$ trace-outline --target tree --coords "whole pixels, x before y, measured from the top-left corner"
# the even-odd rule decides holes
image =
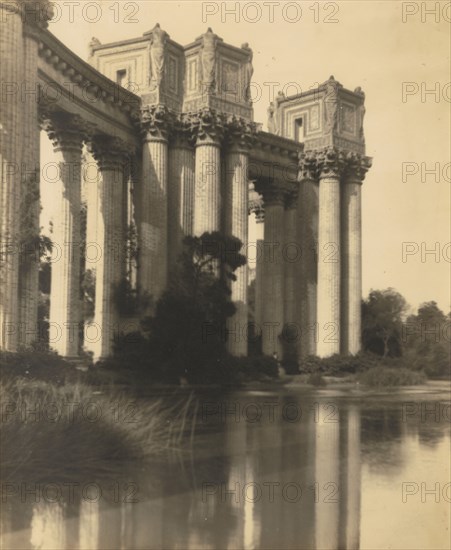
[[[225,366],[227,333],[226,328],[227,318],[235,314],[235,307],[230,298],[230,283],[236,279],[234,272],[246,263],[245,257],[239,252],[242,246],[241,241],[234,237],[227,237],[218,232],[205,233],[199,237],[186,237],[183,242],[183,250],[168,287],[156,304],[155,314],[144,322],[143,326],[149,337],[150,349],[155,361],[172,381],[184,376],[190,381],[199,382],[216,379]]]
[[[449,338],[450,326],[449,319],[440,309],[435,301],[432,301],[421,304],[416,315],[412,315],[408,317],[404,325],[403,330],[404,336],[403,340],[405,353],[408,357],[413,368],[424,370],[428,375],[437,376],[441,376],[449,374],[450,364],[450,342]]]
[[[402,336],[403,318],[407,310],[408,306],[406,301],[401,294],[392,288],[381,290],[372,290],[367,299],[362,302],[362,338],[365,351],[370,351],[381,355],[385,358],[388,356],[398,356],[402,354],[402,344],[401,340]]]

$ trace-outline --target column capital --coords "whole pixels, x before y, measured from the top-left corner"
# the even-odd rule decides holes
[[[372,158],[353,152],[349,152],[346,156],[346,165],[344,175],[344,181],[351,183],[362,183],[365,177],[366,173],[372,165]]]
[[[272,185],[265,185],[261,187],[259,191],[263,195],[264,207],[271,206],[281,206],[285,207],[288,197],[292,195],[293,189],[291,186],[289,187],[282,185],[274,184]]]
[[[191,128],[196,138],[196,146],[209,144],[219,146],[223,140],[225,124],[225,115],[207,107],[200,110],[196,113],[190,113]]]
[[[317,155],[319,154],[315,151],[302,151],[299,155],[299,164],[298,181],[301,182],[307,180],[317,182],[319,177],[318,162]]]
[[[48,22],[54,17],[54,10],[53,3],[49,0],[11,0],[9,1],[0,1],[0,6],[1,8],[11,12],[20,14],[23,19],[24,23],[44,28],[48,28]]]
[[[112,170],[119,170],[123,169],[133,150],[128,144],[119,138],[110,136],[95,135],[88,144],[88,148],[91,153],[97,162],[101,171]]]
[[[317,161],[318,165],[319,179],[330,178],[340,179],[344,172],[346,165],[346,154],[342,151],[334,147],[328,147],[317,152]]]
[[[94,126],[86,121],[78,115],[61,112],[50,112],[42,115],[40,124],[42,129],[47,132],[48,136],[52,143],[55,152],[66,151],[72,151],[81,154],[83,141],[88,140],[94,130]]]
[[[159,104],[161,105],[152,105],[141,109],[140,118],[140,125],[143,138],[144,141],[167,141],[173,122],[173,115],[166,106]]]
[[[255,142],[257,131],[257,124],[241,117],[238,117],[234,115],[229,115],[226,120],[226,125],[225,130],[226,134],[226,143],[230,150],[234,150],[238,152],[247,153],[249,152]]]
[[[169,138],[172,146],[174,147],[190,149],[194,148],[195,137],[192,128],[192,122],[190,114],[183,113],[173,118]]]
[[[249,214],[254,213],[259,224],[264,218],[264,214],[263,199],[261,195],[256,191],[253,183],[251,182],[249,185],[249,189],[248,212]]]

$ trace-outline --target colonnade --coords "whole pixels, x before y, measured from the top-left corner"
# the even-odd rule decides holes
[[[345,152],[333,147],[301,152],[299,166],[299,185],[294,187],[285,181],[277,181],[257,186],[263,198],[264,208],[264,222],[263,255],[257,265],[257,301],[262,310],[257,308],[256,323],[261,332],[263,354],[270,355],[276,353],[282,358],[286,344],[294,346],[298,358],[314,355],[325,357],[340,353],[355,354],[361,349],[361,264],[362,256],[361,233],[361,186],[371,160],[357,153]]]

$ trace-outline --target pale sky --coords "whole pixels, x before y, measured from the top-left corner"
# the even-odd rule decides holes
[[[441,12],[429,14],[421,10],[434,8],[436,2],[365,1],[313,2],[260,2],[260,15],[255,2],[240,2],[239,15],[227,14],[238,3],[182,1],[81,2],[60,2],[59,20],[50,24],[50,30],[81,57],[86,60],[90,38],[94,36],[104,43],[141,36],[158,22],[177,43],[188,44],[210,27],[227,42],[237,46],[247,41],[254,52],[254,82],[262,91],[262,98],[254,103],[255,121],[266,123],[266,110],[271,99],[269,83],[276,82],[275,93],[289,83],[296,83],[286,92],[304,91],[326,80],[331,74],[349,90],[361,85],[366,94],[365,129],[367,152],[374,160],[363,186],[363,289],[365,297],[370,289],[397,288],[414,309],[423,301],[435,300],[445,312],[449,311],[451,251],[450,218],[450,58],[450,2],[440,2]],[[437,162],[441,174],[438,178],[423,171],[433,169]],[[403,169],[414,173],[403,179]],[[70,23],[70,5],[76,20]],[[403,259],[403,244],[409,254]],[[423,254],[436,248],[438,253]],[[436,89],[437,95],[424,93]],[[403,98],[403,85],[408,95]]]

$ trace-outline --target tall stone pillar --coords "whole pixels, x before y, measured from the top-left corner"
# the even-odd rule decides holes
[[[19,90],[20,84],[24,79],[23,57],[24,53],[23,26],[20,3],[0,2],[1,32],[1,49],[0,80],[9,88],[9,92],[0,103],[0,118],[1,122],[0,139],[0,285],[0,349],[8,351],[16,351],[18,343],[19,319],[18,293],[20,237],[20,188],[21,180],[20,167],[24,135],[23,128],[23,107]]]
[[[318,285],[317,316],[318,330],[317,353],[318,357],[326,357],[340,353],[340,279],[341,275],[340,264],[341,253],[340,232],[340,182],[344,165],[343,154],[334,148],[328,148],[320,153],[318,159],[320,174],[319,197],[318,262]]]
[[[370,165],[369,158],[352,153],[347,156],[346,169],[342,188],[341,203],[341,237],[342,241],[341,304],[341,352],[345,354],[357,354],[361,348],[361,310],[362,288],[362,269],[361,265],[362,257],[361,212],[361,186],[366,172]]]
[[[143,147],[140,225],[138,229],[140,257],[139,256],[138,280],[140,288],[151,295],[154,301],[158,300],[167,285],[168,253],[168,137],[170,118],[167,110],[164,106],[158,105],[149,107],[142,112],[141,122],[144,140]]]
[[[259,331],[261,330],[262,322],[262,307],[263,271],[263,259],[264,237],[264,210],[262,208],[255,212],[256,222],[256,263],[255,294],[255,322]]]
[[[283,251],[283,256],[285,271],[284,294],[284,313],[285,323],[292,324],[296,322],[296,268],[301,259],[301,249],[298,241],[297,226],[297,192],[287,193],[285,208],[285,221]]]
[[[40,129],[38,117],[38,77],[37,73],[38,57],[38,26],[30,24],[24,24],[24,58],[23,62],[25,78],[23,84],[23,143],[21,177],[22,181],[21,202],[22,251],[20,257],[19,291],[20,329],[19,339],[21,345],[27,347],[34,341],[39,340],[38,319],[39,284],[39,268],[40,254],[38,241],[40,230],[39,220],[40,210]]]
[[[79,324],[81,320],[80,285],[80,246],[81,242],[80,223],[81,197],[81,158],[83,139],[83,122],[80,117],[61,113],[52,115],[51,119],[46,121],[44,126],[54,147],[54,151],[59,167],[59,178],[55,185],[53,197],[56,203],[53,236],[53,258],[51,278],[50,311],[50,346],[64,357],[73,358],[78,357],[79,347]]]
[[[284,284],[285,272],[282,251],[284,240],[285,212],[284,208],[285,200],[285,192],[278,188],[273,182],[273,188],[262,189],[265,207],[265,220],[264,235],[262,276],[262,351],[264,355],[272,356],[275,351],[281,360],[283,351],[281,339],[284,323]]]
[[[221,145],[223,134],[223,118],[213,110],[205,108],[194,116],[193,123],[196,132],[195,157],[195,186],[193,231],[194,235],[199,236],[206,232],[221,231],[221,223],[222,194],[221,185]]]
[[[301,358],[316,354],[317,320],[316,314],[317,300],[317,281],[318,259],[317,249],[318,245],[318,196],[319,190],[318,186],[316,158],[315,153],[301,153],[299,168],[299,178],[300,182],[298,202],[298,233],[302,253],[301,260],[298,266],[297,291],[298,320],[300,331],[300,337],[298,352]]]
[[[100,174],[98,187],[99,195],[98,199],[99,211],[97,219],[97,241],[102,253],[101,259],[96,265],[95,308],[94,322],[87,325],[85,329],[85,345],[94,355],[94,359],[102,359],[107,357],[112,353],[114,336],[118,332],[119,314],[117,299],[117,290],[125,275],[125,234],[123,208],[124,172],[124,166],[128,158],[126,144],[117,138],[105,137],[101,136],[91,143],[92,152],[98,163]]]
[[[226,235],[236,237],[246,246],[248,242],[248,204],[249,194],[248,171],[248,156],[252,138],[255,128],[248,122],[233,118],[227,126],[227,148],[225,152],[225,164],[224,168],[225,182],[225,205],[224,228]],[[230,353],[236,356],[247,356],[247,348],[248,302],[247,298],[248,280],[248,268],[247,263],[235,271],[236,280],[231,282],[231,298],[236,308],[235,314],[227,320],[227,329],[228,335],[227,346]]]
[[[194,150],[186,127],[182,122],[174,127],[174,134],[170,142],[168,168],[169,172],[168,183],[168,209],[169,213],[168,226],[168,261],[169,271],[175,267],[178,258],[182,250],[182,243],[185,236],[193,234],[193,220],[195,173]]]
[[[293,371],[297,370],[298,360],[298,340],[300,340],[300,332],[296,316],[297,312],[296,303],[297,268],[302,256],[298,240],[297,227],[297,189],[287,192],[285,206],[285,216],[284,239],[282,251],[284,270],[284,326],[282,342],[283,350],[283,358],[286,367]]]

